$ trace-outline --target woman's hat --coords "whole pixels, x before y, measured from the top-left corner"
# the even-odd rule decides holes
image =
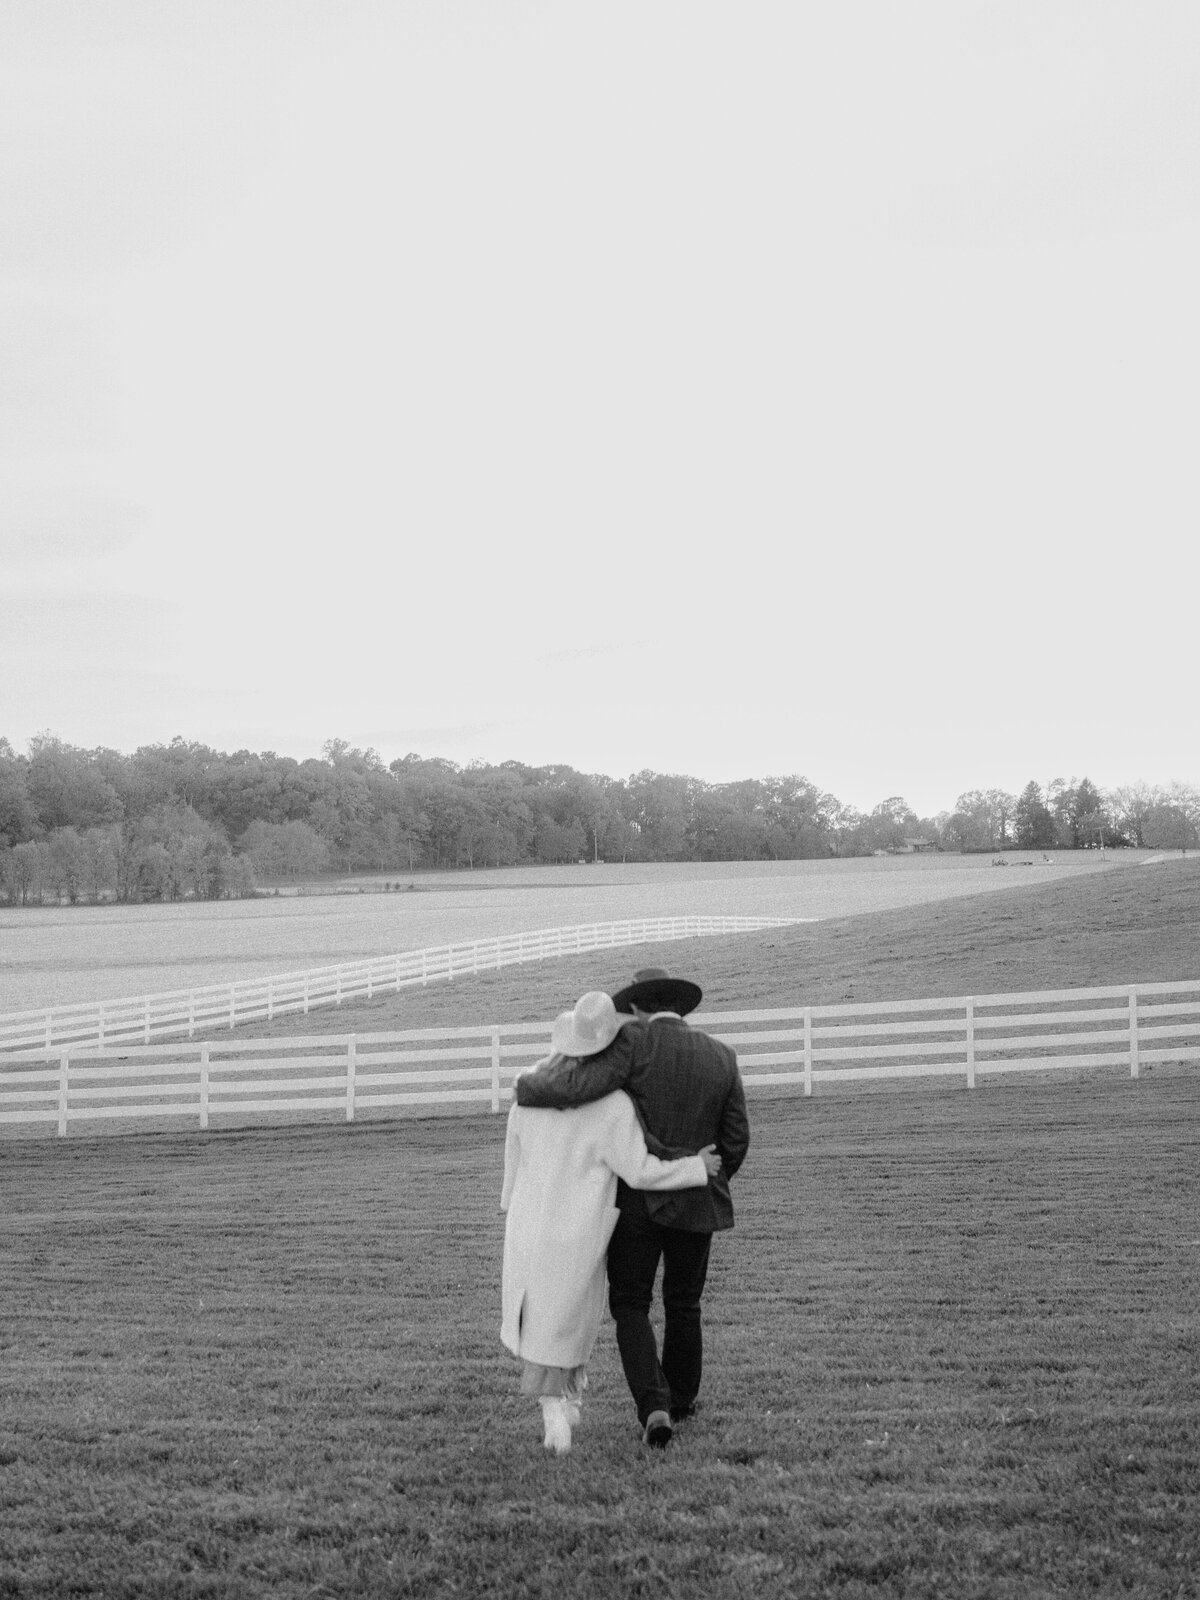
[[[702,988],[689,980],[670,977],[664,968],[650,968],[635,972],[633,983],[611,996],[616,1012],[630,1014],[634,1006],[646,1012],[672,1011],[681,1016],[687,1015],[698,1006],[702,998]]]
[[[558,1054],[579,1058],[596,1054],[613,1042],[626,1019],[619,1016],[612,997],[599,991],[585,993],[578,1001],[573,1010],[561,1013],[554,1022],[551,1033],[551,1048]]]

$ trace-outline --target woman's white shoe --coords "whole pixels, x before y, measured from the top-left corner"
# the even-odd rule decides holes
[[[571,1432],[572,1420],[578,1421],[578,1409],[560,1397],[541,1397],[545,1429],[544,1447],[559,1455],[567,1453],[571,1450],[572,1436]]]

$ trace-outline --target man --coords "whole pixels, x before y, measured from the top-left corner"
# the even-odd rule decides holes
[[[611,996],[617,1011],[634,1017],[605,1050],[588,1058],[584,1068],[572,1058],[560,1058],[516,1081],[516,1099],[522,1106],[569,1108],[623,1088],[629,1094],[645,1127],[649,1150],[664,1159],[715,1144],[723,1169],[705,1188],[671,1194],[644,1194],[618,1184],[618,1220],[608,1248],[609,1306],[615,1321],[620,1355],[647,1446],[666,1448],[675,1424],[693,1414],[702,1374],[701,1304],[713,1233],[733,1227],[733,1210],[728,1183],[745,1158],[750,1140],[745,1095],[734,1051],[682,1020],[701,1002],[702,990],[657,968],[638,971],[632,984]],[[663,1263],[664,1332],[661,1362],[649,1316],[659,1262]]]

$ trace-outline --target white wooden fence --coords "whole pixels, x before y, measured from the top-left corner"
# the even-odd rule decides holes
[[[64,1136],[72,1124],[104,1119],[185,1119],[203,1129],[232,1119],[283,1122],[325,1114],[352,1121],[357,1115],[467,1106],[498,1112],[511,1096],[514,1076],[548,1050],[548,1023],[199,1043],[120,1046],[119,1054],[95,1044],[29,1052],[0,1061],[0,1124],[48,1124]],[[930,1076],[956,1078],[972,1089],[984,1075],[1070,1069],[1118,1069],[1136,1079],[1143,1064],[1200,1062],[1200,980],[1192,982],[739,1012],[700,1013],[691,1020],[736,1048],[747,1090],[790,1088],[811,1094],[815,1085]]]
[[[324,968],[194,989],[0,1015],[0,1051],[59,1048],[93,1043],[101,1047],[181,1033],[193,1038],[196,1032],[247,1023],[363,997],[521,963],[615,947],[748,932],[816,920],[812,918],[745,916],[683,916],[608,922],[540,930],[374,958]]]

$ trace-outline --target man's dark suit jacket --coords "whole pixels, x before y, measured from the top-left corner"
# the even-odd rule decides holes
[[[692,1153],[715,1142],[723,1169],[706,1187],[660,1194],[632,1192],[620,1181],[616,1203],[622,1210],[642,1208],[659,1224],[688,1231],[715,1232],[734,1226],[733,1207],[727,1180],[740,1168],[749,1147],[749,1129],[744,1090],[733,1049],[674,1016],[662,1015],[648,1022],[627,1022],[607,1050],[581,1060],[560,1057],[515,1081],[516,1100],[521,1106],[566,1109],[591,1102],[621,1088],[629,1094],[643,1124],[650,1152],[665,1159]]]

